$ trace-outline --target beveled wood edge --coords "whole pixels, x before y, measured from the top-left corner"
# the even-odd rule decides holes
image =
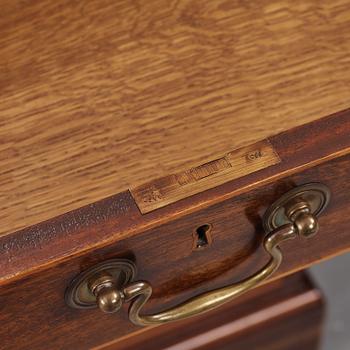
[[[192,196],[146,214],[142,215],[129,191],[125,191],[86,206],[24,229],[0,237],[0,263],[2,267],[0,275],[0,284],[19,278],[23,275],[44,269],[61,261],[130,237],[148,229],[156,227],[164,223],[249,191],[300,171],[328,161],[346,154],[350,153],[350,108],[310,123],[289,130],[269,138],[272,145],[282,159],[280,163]]]

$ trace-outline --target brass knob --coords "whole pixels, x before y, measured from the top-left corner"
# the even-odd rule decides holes
[[[115,286],[110,286],[112,287],[104,287],[97,293],[96,298],[97,304],[101,311],[105,313],[112,313],[116,312],[121,308],[123,301],[123,299],[121,293],[117,290]]]
[[[319,227],[317,217],[310,213],[299,213],[301,214],[297,216],[294,221],[294,225],[295,225],[299,233],[299,235],[306,237],[306,238],[314,236],[318,231]]]
[[[106,275],[99,276],[94,278],[89,285],[90,290],[96,298],[96,302],[100,310],[106,313],[113,313],[118,311],[121,307],[123,303],[123,294],[120,292],[115,280],[111,275],[106,274]]]
[[[314,236],[318,232],[319,226],[317,216],[313,213],[309,202],[306,201],[301,198],[295,197],[286,204],[285,209],[285,215],[286,219],[294,224],[300,236],[302,236],[306,238]]]

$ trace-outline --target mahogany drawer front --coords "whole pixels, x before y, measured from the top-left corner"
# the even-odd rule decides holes
[[[160,350],[164,349],[173,350],[223,350],[227,349],[252,350],[296,350],[300,349],[317,350],[319,345],[324,311],[324,303],[321,293],[306,272],[300,272],[266,285],[248,293],[239,300],[232,301],[224,307],[193,318],[141,331],[133,336],[103,345],[93,350]]]
[[[320,230],[316,237],[309,240],[300,239],[283,243],[284,260],[274,279],[304,268],[322,259],[344,252],[350,248],[350,233],[348,229],[348,218],[350,214],[350,184],[349,177],[350,161],[349,146],[350,112],[343,112],[338,114],[289,131],[271,138],[270,142],[281,159],[280,163],[197,194],[145,214],[141,213],[131,193],[127,191],[54,219],[0,238],[1,256],[0,319],[3,325],[0,335],[4,349],[47,349],[47,343],[54,349],[84,349],[91,348],[136,332],[139,328],[129,323],[126,304],[117,315],[102,314],[98,309],[78,310],[66,306],[64,298],[65,290],[74,277],[88,268],[111,258],[127,258],[133,260],[138,268],[137,279],[150,281],[154,289],[152,298],[145,307],[145,312],[158,312],[202,293],[240,280],[254,273],[267,262],[266,253],[261,245],[264,235],[261,225],[262,216],[268,206],[288,190],[302,184],[313,182],[319,182],[329,187],[332,197],[328,207],[319,219]],[[199,225],[212,224],[211,243],[204,249],[194,250],[193,233]]]

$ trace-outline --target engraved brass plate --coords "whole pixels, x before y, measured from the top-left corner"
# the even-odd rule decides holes
[[[234,179],[236,179],[257,171],[278,163],[281,161],[278,155],[268,140],[264,140],[255,144],[229,152],[223,157],[198,166],[191,169],[148,182],[131,190],[133,196],[141,212],[144,214],[190,196],[212,188]]]

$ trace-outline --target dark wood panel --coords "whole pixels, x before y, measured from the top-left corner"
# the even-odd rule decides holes
[[[223,350],[227,349],[252,350],[317,350],[320,342],[324,309],[324,304],[321,293],[304,271],[271,283],[248,293],[239,300],[235,300],[223,308],[186,320],[146,330],[139,334],[100,346],[93,350],[160,350],[164,349],[181,350]]]
[[[237,281],[253,273],[266,262],[267,257],[260,244],[264,235],[261,226],[261,216],[267,205],[279,197],[281,193],[297,185],[313,181],[319,181],[329,186],[332,192],[332,199],[330,205],[320,219],[320,231],[317,236],[309,240],[295,240],[283,244],[284,261],[275,278],[281,277],[285,275],[350,248],[350,234],[346,218],[350,215],[349,197],[350,189],[348,174],[350,154],[323,163],[295,174],[280,179],[276,182],[263,185],[249,191],[169,221],[159,226],[117,241],[102,248],[79,254],[59,263],[51,264],[32,273],[7,280],[0,289],[0,320],[3,326],[0,331],[0,336],[6,349],[46,349],[48,341],[55,348],[71,347],[77,349],[85,349],[132,333],[139,329],[128,322],[126,307],[116,315],[105,315],[96,310],[74,310],[67,307],[64,303],[63,295],[66,287],[72,278],[81,271],[94,264],[112,257],[126,257],[135,260],[139,270],[138,278],[150,281],[154,289],[154,294],[145,310],[149,312],[158,311],[178,303],[202,292]],[[208,248],[198,251],[193,251],[192,232],[197,226],[208,222],[212,224],[212,243]],[[86,235],[95,235],[95,230],[86,230]]]

